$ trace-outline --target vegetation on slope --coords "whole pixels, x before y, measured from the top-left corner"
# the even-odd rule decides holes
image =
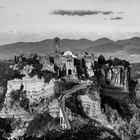
[[[33,120],[32,120],[27,128],[25,133],[26,137],[31,137],[29,136],[34,137],[40,137],[49,131],[54,130],[52,129],[57,129],[57,127],[59,124],[59,120],[60,119],[56,118],[55,119],[51,117],[49,113],[46,111],[41,114],[37,114]]]
[[[14,107],[12,106],[16,103],[19,103],[20,107],[27,111],[29,111],[29,100],[26,96],[26,91],[24,90],[23,92],[23,86],[22,84],[20,89],[15,91],[13,90],[10,94],[11,100],[10,101],[10,105],[12,109]]]
[[[90,139],[95,140],[121,140],[112,130],[104,128],[104,127],[97,126],[97,124],[95,127],[94,123],[92,123],[89,121],[88,123],[83,126],[82,126],[78,129],[65,130],[55,131],[56,130],[52,131],[49,131],[45,132],[45,135],[39,138],[33,137],[32,136],[28,137],[24,136],[24,140],[92,140]]]
[[[7,140],[7,136],[8,138],[9,136],[12,131],[11,123],[11,119],[5,118],[7,119],[0,118],[0,139],[3,140]]]
[[[130,119],[129,121],[125,119],[126,118],[119,115],[117,110],[111,108],[110,106],[106,105],[106,109],[105,113],[107,117],[109,124],[113,127],[114,131],[117,135],[121,137],[122,140],[132,140],[134,137],[139,136],[140,132],[140,110],[134,106],[133,111],[134,111],[133,115]]]
[[[116,100],[112,98],[105,96],[101,95],[102,107],[104,109],[104,113],[106,114],[108,121],[114,129],[114,132],[106,129],[102,127],[95,127],[93,124],[91,125],[88,124],[84,126],[82,126],[78,129],[74,130],[58,131],[51,131],[58,126],[55,125],[58,123],[59,119],[57,120],[52,119],[48,112],[44,112],[43,114],[38,114],[31,122],[29,126],[26,131],[26,136],[25,134],[24,139],[32,139],[41,135],[44,135],[39,139],[66,139],[66,137],[69,139],[94,139],[99,140],[103,139],[110,140],[120,139],[119,136],[123,139],[127,139],[127,140],[132,138],[140,132],[139,130],[139,126],[134,122],[140,122],[139,119],[140,114],[131,107],[130,104],[125,103],[123,104]],[[32,65],[33,67],[32,71],[30,72],[30,76],[32,77],[37,74],[39,78],[44,78],[45,82],[49,82],[51,78],[57,75],[57,73],[55,73],[55,74],[46,70],[47,71],[42,71],[42,65],[37,58],[37,56],[33,56],[35,57],[29,58],[22,57],[22,61],[19,65],[19,70],[24,69],[22,68],[26,65]],[[78,91],[80,92],[76,94],[72,94],[72,96],[66,100],[66,106],[73,112],[82,116],[83,117],[88,118],[83,110],[82,104],[78,97],[78,95],[80,95],[86,91]],[[12,100],[11,104],[14,104],[15,102],[19,102],[19,105],[26,110],[30,109],[29,108],[29,102],[27,98],[26,97],[26,91],[23,91],[21,86],[21,89],[16,91],[12,91],[11,96]],[[97,65],[94,66],[93,69],[100,68],[105,64],[109,64],[109,66],[123,65],[123,66],[128,68],[129,64],[128,62],[124,60],[120,60],[116,58],[113,60],[105,60],[104,56],[100,56]],[[56,82],[55,93],[55,98],[59,98],[64,91],[67,90],[71,89],[72,87],[76,85],[76,83],[72,83],[68,82],[63,79],[61,79],[57,84]],[[77,64],[77,69],[79,78],[81,78],[83,74],[85,78],[88,79],[88,76],[86,71],[84,62],[81,64],[83,64],[81,67],[80,62],[76,62]],[[13,71],[9,73],[9,79],[20,78],[24,76],[19,73],[19,71]],[[57,67],[55,67],[56,71],[57,72]],[[98,84],[97,82],[97,88],[98,86],[99,82]],[[100,75],[98,72],[98,76]],[[117,135],[114,134],[116,133]],[[116,136],[118,135],[119,137]]]
[[[9,68],[10,65],[14,63],[11,61],[3,61],[1,62],[0,63],[0,111],[2,109],[5,98],[5,96],[7,89],[7,82],[9,78],[10,69]]]
[[[125,101],[123,98],[122,100],[113,98],[114,97],[103,95],[101,95],[101,105],[107,118],[109,124],[113,127],[114,131],[117,135],[121,137],[121,139],[126,140],[130,140],[134,138],[134,137],[139,135],[140,133],[140,109],[136,107],[136,106],[131,99],[126,99],[129,97],[125,97]]]

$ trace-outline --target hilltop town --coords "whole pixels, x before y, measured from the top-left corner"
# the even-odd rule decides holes
[[[90,121],[98,126],[102,126],[113,131],[116,127],[117,124],[113,122],[109,122],[108,117],[105,112],[106,110],[106,105],[109,105],[113,108],[122,113],[124,118],[119,122],[116,123],[120,124],[120,122],[126,123],[125,118],[126,105],[129,106],[128,102],[132,104],[137,101],[136,98],[139,97],[139,91],[136,91],[138,83],[131,78],[131,67],[129,62],[125,60],[121,60],[118,58],[111,59],[106,60],[102,54],[98,57],[93,54],[95,53],[77,53],[69,51],[61,52],[61,42],[59,38],[54,38],[53,43],[52,49],[54,50],[53,53],[46,56],[43,56],[35,54],[31,56],[26,56],[23,54],[19,56],[15,56],[15,59],[12,65],[10,65],[10,71],[7,82],[5,95],[3,101],[2,107],[0,112],[1,118],[12,118],[17,125],[12,132],[10,136],[12,138],[22,136],[26,133],[28,133],[28,135],[40,137],[44,135],[45,130],[53,130],[51,129],[59,130],[59,129],[63,130],[67,129],[69,130],[86,124]],[[29,134],[32,124],[36,118],[38,114],[44,115],[45,112],[47,114],[44,116],[50,118],[46,124],[43,123],[40,129],[36,130]],[[122,138],[120,134],[117,133],[118,137]],[[128,109],[126,114],[132,109]],[[118,106],[116,105],[118,100],[119,103]],[[55,123],[49,123],[50,120]],[[112,99],[109,101],[106,99]],[[42,130],[43,128],[44,132]]]

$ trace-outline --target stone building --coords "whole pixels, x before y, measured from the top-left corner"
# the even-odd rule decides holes
[[[92,55],[76,55],[72,52],[70,51],[66,51],[62,53],[60,53],[60,39],[58,38],[54,38],[54,52],[55,52],[52,56],[54,59],[54,63],[58,66],[60,71],[58,72],[65,70],[65,75],[71,75],[76,76],[77,74],[77,68],[75,64],[75,61],[76,59],[80,61],[81,64],[80,64],[82,67],[82,63],[84,59],[86,70],[87,68],[87,73],[89,76],[90,77],[94,76],[93,65],[94,67],[94,56]]]
[[[71,51],[68,51],[64,52],[64,53],[62,57],[64,58],[64,61],[66,69],[66,75],[76,75],[77,74],[77,70],[75,65],[74,64],[74,60],[76,57]]]

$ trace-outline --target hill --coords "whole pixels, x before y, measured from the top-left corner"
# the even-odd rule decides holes
[[[107,38],[104,38],[98,39],[94,41],[86,39],[83,38],[83,39],[76,40],[72,39],[62,39],[61,42],[60,50],[63,51],[67,50],[74,51],[79,51],[77,52],[84,51],[98,53],[106,54],[107,52],[107,56],[109,56],[113,54],[111,53],[115,53],[116,56],[114,57],[119,57],[120,54],[120,52],[123,59],[129,59],[129,55],[130,56],[130,60],[128,61],[136,61],[134,60],[140,61],[140,57],[139,59],[137,59],[139,54],[140,54],[140,39],[139,37],[135,37],[133,38],[122,40],[114,41]],[[53,51],[53,39],[47,39],[37,42],[20,42],[4,45],[0,46],[0,57],[1,59],[14,56],[15,55],[19,53],[34,53],[47,54]]]

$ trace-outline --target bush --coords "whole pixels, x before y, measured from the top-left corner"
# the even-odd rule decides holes
[[[30,136],[31,137],[26,137],[25,140],[33,139],[44,140],[44,139],[47,140],[92,140],[90,139],[95,140],[121,140],[112,130],[104,128],[105,127],[99,127],[94,125],[91,122],[87,123],[87,124],[83,126],[78,129],[64,130],[58,131],[52,130],[54,131],[47,131],[44,136],[40,137],[41,138],[32,137]],[[103,138],[102,138],[105,133],[106,136]]]
[[[27,97],[23,96],[20,102],[20,105],[24,110],[29,111],[29,99]]]
[[[20,107],[27,111],[29,111],[29,100],[26,96],[26,91],[24,90],[23,92],[23,89],[22,84],[20,90],[12,91],[10,95],[11,99],[11,103],[9,104],[11,104],[11,108],[12,108],[15,102],[19,102]]]
[[[20,98],[20,90],[15,90],[17,91],[12,90],[14,91],[11,91],[10,95],[11,101],[10,100],[11,107],[12,109],[15,102],[19,102]]]
[[[9,135],[12,131],[11,122],[12,120],[11,119],[7,119],[6,117],[6,119],[0,118],[0,139],[3,140],[8,140],[5,138],[9,136]]]
[[[45,133],[44,132],[49,130],[50,128],[51,130],[49,123],[53,120],[49,113],[47,111],[42,114],[37,114],[35,117],[30,123],[25,133],[27,137],[32,136],[38,137],[37,136],[41,133],[39,132],[43,133],[41,132]]]
[[[77,94],[72,94],[72,96],[65,101],[66,107],[68,107],[71,111],[71,112],[81,116],[81,117],[88,118],[87,114],[86,113],[83,108],[82,103],[83,102],[79,99]]]
[[[98,64],[100,65],[104,65],[106,62],[106,60],[104,56],[102,55],[101,54],[98,58]]]
[[[140,114],[139,107],[138,109],[135,105],[133,106],[132,104],[133,115],[130,120],[126,120],[126,119],[119,115],[117,110],[111,108],[110,106],[106,105],[105,113],[107,117],[107,119],[110,124],[113,128],[115,133],[120,136],[123,140],[130,140],[134,138],[135,137],[140,134]]]
[[[101,99],[101,108],[105,110],[106,109],[105,106],[106,104],[112,108],[113,109],[117,110],[118,114],[124,119],[128,120],[129,121],[133,116],[133,110],[131,110],[131,108],[130,103],[124,102],[122,103],[113,98],[109,96],[106,96],[102,94],[100,95]]]

